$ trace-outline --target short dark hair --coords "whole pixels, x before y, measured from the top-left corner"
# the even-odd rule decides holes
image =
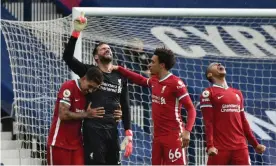
[[[108,44],[104,42],[95,42],[95,46],[93,50],[93,56],[95,56],[97,54],[98,48],[99,47],[104,44]]]
[[[163,63],[165,64],[165,68],[168,70],[170,70],[174,65],[176,61],[175,58],[174,54],[171,50],[164,47],[160,48],[156,48],[155,53],[154,51],[154,55],[158,56],[159,63]]]
[[[101,84],[103,81],[103,74],[101,70],[97,67],[93,67],[89,68],[85,75],[86,79],[89,81],[93,81],[98,84]]]
[[[210,72],[211,67],[215,64],[217,64],[217,62],[213,62],[209,64],[205,72],[205,76],[207,80],[211,83],[213,83],[213,81],[211,77],[208,77],[208,75]]]

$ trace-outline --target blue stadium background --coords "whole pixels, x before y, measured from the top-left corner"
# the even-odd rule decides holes
[[[231,67],[235,67],[234,70],[228,70],[229,76],[233,73],[242,73],[251,79],[247,81],[257,84],[250,84],[251,87],[245,84],[238,84],[241,79],[238,75],[227,78],[229,82],[233,83],[231,85],[245,91],[244,95],[246,99],[246,111],[271,124],[270,120],[264,112],[267,110],[275,110],[276,106],[275,97],[275,86],[266,86],[265,82],[271,85],[276,85],[276,64],[264,60],[260,63],[256,60],[247,60],[246,65],[242,66],[240,58],[235,60],[225,61],[225,65]],[[276,7],[276,2],[270,1],[248,0],[234,0],[229,3],[225,3],[225,1],[215,0],[189,0],[183,1],[173,0],[169,1],[163,0],[155,0],[149,1],[145,0],[135,1],[120,0],[116,1],[102,0],[95,0],[92,2],[89,0],[83,0],[81,1],[77,1],[79,6],[113,7],[183,7],[210,8],[269,8]],[[200,79],[204,79],[203,75],[196,71],[205,70],[202,66],[206,66],[210,61],[223,61],[226,59],[220,58],[213,58],[191,59],[178,57],[177,62],[182,65],[177,65],[173,70],[173,72],[181,77],[189,86],[189,91],[192,95],[192,98],[194,102],[198,101],[202,88],[210,85],[205,81],[195,81],[195,78]],[[1,42],[1,111],[5,111],[6,113],[10,113],[11,106],[13,99],[12,81],[9,63],[9,60],[5,42]],[[260,142],[272,148],[271,148],[262,156],[251,153],[252,164],[256,165],[264,163],[276,164],[276,146],[275,142],[276,136],[276,131],[272,132],[268,130],[264,129],[273,140],[261,140],[258,138]],[[139,146],[143,146],[144,148],[134,149],[134,154],[131,160],[136,160],[140,163],[146,162],[146,163],[150,164],[150,158],[140,158],[136,156],[137,152],[141,156],[150,156],[150,151],[151,145],[146,141],[151,139],[149,135],[142,135],[141,132],[136,132],[137,141],[134,143]],[[149,101],[148,95],[149,91],[146,89],[137,88],[139,89],[131,89],[134,91],[143,92],[143,96],[137,95],[131,95],[131,98],[140,101]],[[61,9],[64,15],[67,15],[71,13],[70,5],[64,3],[64,1],[56,1],[56,5]],[[16,19],[1,5],[1,18],[6,19]],[[270,69],[272,73],[250,72],[249,68],[260,69]],[[267,96],[260,95],[262,94],[247,91],[251,89],[260,89],[261,87]],[[275,99],[270,101],[263,100],[253,104],[251,99],[255,99],[256,98]],[[134,131],[143,131],[138,126],[134,125],[133,126]],[[193,148],[189,148],[189,153],[194,154]],[[192,141],[196,137],[201,137],[201,135],[193,135]],[[197,132],[201,132],[201,128],[194,128]],[[195,159],[192,157],[188,159],[193,163]],[[200,121],[196,121],[198,126],[202,125]],[[150,123],[146,119],[145,117],[145,125]],[[36,123],[39,124],[44,122],[36,121],[32,123]],[[3,35],[1,33],[1,40],[4,41]],[[195,146],[193,142],[191,142],[191,147]],[[244,70],[240,70],[239,66],[245,69]],[[249,148],[251,152],[255,151],[251,148]],[[263,83],[262,87],[257,86]],[[125,64],[132,68],[130,64]],[[191,72],[185,72],[185,70],[189,70]],[[201,116],[199,111],[197,116]],[[135,103],[139,105],[144,103]],[[148,108],[146,104],[143,107]],[[38,116],[36,113],[32,116]],[[183,72],[179,72],[181,68]],[[145,114],[146,117],[150,115]],[[127,57],[121,57],[122,59]],[[258,77],[264,77],[261,79]]]

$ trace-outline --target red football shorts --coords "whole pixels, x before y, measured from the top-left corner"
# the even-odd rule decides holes
[[[83,147],[80,148],[76,150],[72,150],[64,149],[59,147],[53,146],[47,146],[47,159],[48,165],[84,165],[84,151]]]
[[[182,143],[180,139],[179,138],[179,133],[171,133],[170,135],[164,136],[155,137],[153,141],[152,150],[152,165],[186,165],[187,163],[185,150],[186,149],[182,148]]]
[[[248,149],[242,149],[238,150],[218,150],[218,154],[215,156],[209,156],[208,159],[207,165],[251,165],[250,160]]]

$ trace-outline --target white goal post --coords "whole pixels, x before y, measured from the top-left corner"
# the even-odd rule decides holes
[[[260,156],[255,154],[254,150],[249,146],[251,160],[253,165],[276,164],[276,81],[276,9],[213,9],[191,8],[109,8],[75,7],[70,16],[54,20],[34,22],[1,20],[1,29],[4,36],[8,54],[10,62],[14,97],[14,106],[16,125],[18,129],[20,147],[17,149],[32,149],[32,155],[20,155],[21,163],[28,165],[34,163],[30,158],[36,158],[45,165],[46,143],[57,93],[62,83],[69,79],[77,77],[68,68],[62,58],[64,47],[70,37],[72,30],[72,21],[83,11],[88,20],[88,24],[78,40],[75,50],[74,56],[84,63],[89,64],[94,63],[92,51],[96,42],[101,41],[108,43],[112,49],[114,57],[114,63],[122,65],[147,77],[147,63],[156,47],[165,46],[175,52],[177,61],[171,72],[181,78],[186,83],[188,90],[197,110],[196,122],[192,132],[190,145],[187,149],[189,165],[206,165],[206,155],[204,141],[204,127],[201,114],[198,105],[200,95],[204,88],[210,86],[203,73],[210,62],[220,62],[226,66],[228,84],[241,90],[245,98],[245,108],[248,120],[253,131],[259,142],[267,146],[266,152]],[[129,83],[129,90],[131,110],[132,127],[134,134],[134,151],[130,158],[122,158],[122,164],[133,165],[151,165],[152,126],[151,111],[151,99],[149,90]],[[121,140],[123,137],[123,127],[120,123],[119,128]],[[186,119],[186,110],[183,111],[184,122]]]

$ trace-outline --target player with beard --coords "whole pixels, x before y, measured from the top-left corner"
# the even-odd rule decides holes
[[[102,42],[95,45],[93,52],[93,57],[97,63],[97,67],[103,72],[104,79],[102,84],[98,90],[92,93],[86,94],[87,106],[90,102],[93,107],[104,107],[105,111],[103,118],[84,119],[83,126],[83,138],[84,142],[85,164],[88,165],[115,165],[120,164],[120,151],[117,124],[118,126],[117,118],[122,117],[126,137],[124,143],[126,157],[130,156],[132,152],[132,137],[133,135],[130,127],[131,123],[130,119],[128,87],[127,81],[119,72],[115,71],[110,72],[110,68],[112,67],[112,52],[108,44]],[[83,64],[73,57],[76,43],[81,31],[84,29],[87,24],[87,19],[82,15],[74,21],[74,30],[64,51],[63,58],[66,63],[72,71],[81,77],[85,74],[88,69],[95,66],[88,64]]]
[[[207,165],[250,165],[249,151],[248,153],[247,141],[253,146],[256,152],[260,154],[264,152],[266,147],[258,143],[251,130],[247,120],[245,116],[244,107],[244,99],[242,93],[238,90],[234,88],[228,86],[225,79],[226,73],[225,67],[219,63],[211,63],[208,67],[206,71],[206,78],[214,85],[207,88],[202,92],[200,99],[200,106],[203,116],[203,121],[204,119],[208,156],[209,154]]]

